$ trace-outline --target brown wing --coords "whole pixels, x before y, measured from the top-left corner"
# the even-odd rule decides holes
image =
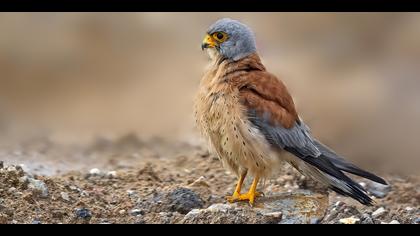
[[[264,70],[251,70],[246,73],[242,73],[230,81],[235,82],[239,92],[240,100],[245,109],[248,120],[258,129],[259,129],[269,143],[278,148],[284,149],[297,155],[317,157],[321,154],[310,134],[309,128],[299,119],[293,100],[286,87],[283,83],[274,76]]]
[[[295,123],[299,121],[298,115],[292,98],[284,84],[273,75],[264,71],[251,71],[240,79],[241,83],[238,88],[239,88],[241,101],[248,109],[252,109],[261,117],[267,114],[270,114],[269,120],[272,125],[280,125],[285,128],[292,128]]]

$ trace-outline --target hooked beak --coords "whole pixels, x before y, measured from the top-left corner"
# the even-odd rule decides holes
[[[203,40],[203,41],[201,45],[202,50],[204,50],[206,48],[213,48],[217,46],[216,42],[214,40],[211,36],[207,34]]]

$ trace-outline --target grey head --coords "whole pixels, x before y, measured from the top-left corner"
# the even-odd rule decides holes
[[[224,58],[229,59],[236,61],[241,59],[251,54],[256,52],[256,48],[255,37],[253,31],[246,25],[236,20],[231,19],[227,18],[224,18],[217,21],[208,28],[206,37],[204,39],[202,45],[203,51],[205,48],[217,50],[218,55]]]

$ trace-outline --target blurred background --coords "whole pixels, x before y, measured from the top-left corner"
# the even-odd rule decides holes
[[[186,143],[202,145],[195,127],[192,112],[193,98],[208,59],[199,47],[208,26],[221,17],[235,18],[249,25],[256,33],[259,52],[266,67],[284,81],[291,91],[301,116],[310,126],[314,135],[343,155],[370,170],[417,174],[420,166],[420,77],[420,14],[416,13],[29,13],[0,13],[0,141],[3,152],[13,145],[43,137],[54,143],[83,145],[99,139],[114,139],[127,136],[147,140],[159,138],[171,143]],[[63,154],[55,158],[66,158]]]

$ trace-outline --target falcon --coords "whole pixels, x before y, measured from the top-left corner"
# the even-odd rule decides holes
[[[253,206],[256,198],[261,195],[257,192],[257,186],[260,180],[269,178],[279,169],[282,162],[286,161],[304,175],[317,181],[336,192],[354,199],[365,205],[372,205],[373,201],[362,186],[347,176],[345,172],[360,176],[382,184],[387,184],[385,180],[348,162],[342,157],[312,136],[309,128],[299,116],[291,96],[283,82],[266,70],[257,52],[254,33],[248,26],[236,20],[225,18],[217,21],[209,27],[202,43],[202,50],[206,50],[211,60],[210,64],[201,81],[195,101],[195,115],[197,126],[202,134],[208,141],[210,148],[227,168],[237,175],[238,182],[232,196],[227,197],[228,202],[247,201]],[[246,174],[251,174],[254,178],[248,192],[240,193]],[[293,155],[284,155],[288,153]]]

